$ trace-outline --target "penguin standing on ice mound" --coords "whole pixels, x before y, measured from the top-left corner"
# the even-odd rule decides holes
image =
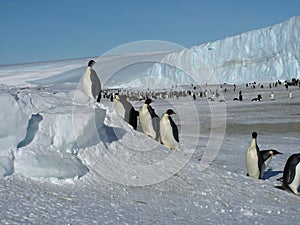
[[[300,154],[298,153],[299,154],[294,154],[289,157],[285,165],[284,169],[283,176],[282,180],[283,182],[282,186],[275,186],[278,188],[284,190],[289,190],[293,192],[294,194],[299,195],[298,189],[300,184]]]
[[[246,160],[247,175],[251,177],[261,179],[263,174],[262,168],[263,166],[263,160],[262,156],[259,151],[259,149],[257,145],[257,134],[258,133],[254,132],[252,134],[252,141],[246,153],[245,162]]]
[[[262,171],[264,172],[269,165],[271,161],[273,156],[278,154],[282,154],[282,153],[274,149],[271,149],[267,150],[261,150],[260,153],[262,157],[263,162]]]
[[[116,94],[114,95],[113,104],[113,108],[121,118],[122,118],[128,123],[136,130],[137,128],[137,122],[138,112],[137,112],[129,101],[127,97],[127,96]]]
[[[125,119],[125,108],[123,104],[124,101],[125,103],[125,101],[122,97],[121,95],[120,97],[118,93],[117,93],[113,95],[113,108],[121,118]]]
[[[130,102],[128,96],[125,96],[125,101],[123,103],[125,110],[125,116],[124,120],[128,123],[136,130],[137,128],[137,117],[139,116],[139,112],[135,110],[135,109],[131,103]]]
[[[90,60],[88,63],[88,67],[87,68],[84,76],[82,81],[83,89],[84,93],[91,98],[97,100],[97,102],[100,102],[101,96],[101,84],[96,72],[92,67],[96,62],[94,60]]]
[[[172,109],[168,109],[163,115],[160,121],[160,136],[162,144],[171,149],[171,150],[175,150],[179,149],[179,142],[178,129],[176,125],[170,115],[175,114],[176,114]]]
[[[152,101],[150,98],[147,98],[142,106],[139,111],[139,115],[140,123],[143,133],[158,141],[159,141],[160,131],[159,132],[160,124],[160,119],[158,115],[156,114],[154,109],[150,105]]]

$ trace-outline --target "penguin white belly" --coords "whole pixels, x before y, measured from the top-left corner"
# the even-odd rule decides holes
[[[92,83],[89,75],[87,73],[84,77],[82,82],[83,88],[84,93],[91,98],[94,98],[92,94],[92,90],[91,92],[92,87]]]
[[[163,144],[167,147],[171,149],[177,149],[179,148],[179,144],[175,139],[173,135],[173,131],[170,123],[169,120],[163,117],[160,122],[160,130],[161,140]]]
[[[255,178],[259,178],[260,177],[260,173],[258,163],[258,157],[256,151],[257,150],[248,150],[246,156],[246,165],[248,173],[248,175]]]
[[[113,108],[117,113],[118,115],[124,119],[125,117],[125,109],[123,105],[120,101],[114,101]]]
[[[156,135],[156,133],[153,128],[152,123],[152,119],[150,114],[147,109],[143,106],[139,113],[140,121],[143,132],[145,134],[155,139]]]
[[[295,169],[295,176],[291,184],[288,185],[293,192],[297,195],[299,195],[298,189],[300,182],[300,163],[298,163]]]

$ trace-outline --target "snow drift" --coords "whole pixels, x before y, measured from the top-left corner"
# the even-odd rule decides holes
[[[5,93],[1,93],[0,98],[2,104],[6,106],[1,111],[0,116],[1,122],[0,155],[0,171],[2,176],[10,175],[14,172],[33,177],[48,177],[67,178],[80,177],[86,173],[87,169],[76,156],[78,149],[87,147],[98,132],[97,131],[103,124],[106,112],[106,110],[98,106],[90,105],[90,100],[80,91],[74,91],[58,93],[53,93],[34,88],[32,89],[15,90],[5,86],[1,86],[1,92],[8,91]]]

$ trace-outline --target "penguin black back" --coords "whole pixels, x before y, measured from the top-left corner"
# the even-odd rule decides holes
[[[261,179],[263,174],[261,173],[263,173],[262,169],[263,163],[264,162],[263,159],[262,154],[261,154],[258,146],[256,142],[257,155],[258,159],[258,165],[260,173],[260,177],[259,178]],[[257,139],[257,132],[253,132],[252,134],[252,138],[255,139]]]
[[[147,108],[150,114],[152,119],[156,117],[158,117],[158,115],[156,114],[154,109],[149,105],[147,105]]]
[[[300,153],[298,154],[294,154],[289,157],[286,163],[284,168],[283,179],[283,187],[288,187],[287,185],[292,183],[295,177],[295,169],[298,164],[299,164],[300,160]]]
[[[177,126],[170,115],[175,114],[176,114],[172,109],[168,109],[166,112],[167,115],[168,113],[168,119],[169,117],[170,124],[172,128],[174,138],[178,143],[179,141],[179,137],[178,130]]]

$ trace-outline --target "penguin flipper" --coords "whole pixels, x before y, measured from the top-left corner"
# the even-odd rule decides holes
[[[152,119],[156,117],[158,117],[158,115],[156,114],[154,109],[149,105],[147,105],[148,112],[150,113]]]
[[[282,182],[283,182],[283,177],[281,177],[276,180]]]
[[[263,167],[262,169],[263,165],[263,160],[262,156],[259,151],[258,149],[257,153],[258,159],[258,164],[260,175],[259,174],[259,179],[262,179],[263,173]]]
[[[96,101],[99,103],[100,103],[101,99],[101,95],[102,91],[100,90]]]
[[[288,188],[281,185],[277,186],[273,186],[276,188],[282,190],[288,190]]]
[[[135,129],[133,130],[137,130],[137,115],[136,110],[132,107],[129,113],[129,119],[128,123]]]
[[[179,142],[179,138],[178,129],[175,123],[172,118],[172,117],[169,116],[170,123],[172,128],[174,139],[178,142]]]
[[[290,192],[296,194],[287,186],[282,185],[280,186],[273,186],[276,188],[281,190]]]

